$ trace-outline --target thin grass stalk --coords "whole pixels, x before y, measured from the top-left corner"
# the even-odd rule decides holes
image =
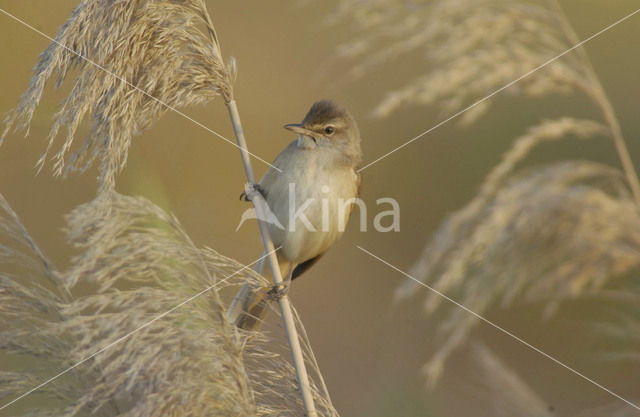
[[[640,209],[640,182],[629,152],[618,120],[612,105],[605,93],[598,78],[593,76],[597,88],[591,93],[601,111],[606,122],[610,127],[614,144],[629,186],[632,192],[636,204]]]
[[[296,326],[289,297],[285,294],[278,299],[284,327],[288,342],[305,410],[308,417],[317,417],[312,391]],[[229,72],[230,67],[226,67],[225,71],[229,88],[223,96],[226,105],[229,113],[230,119],[239,148],[243,165],[249,186],[253,187],[257,182],[253,171],[236,101],[233,97],[233,92],[231,79],[234,75]],[[267,224],[262,221],[266,216],[266,202],[260,193],[251,188],[247,193],[247,197],[252,201],[257,215],[259,228],[264,249],[267,255],[273,281],[276,287],[281,286],[283,281],[278,263],[275,247],[268,231]],[[205,21],[211,40],[212,45],[221,62],[224,62],[215,28],[209,14],[206,10],[206,4],[203,3]]]
[[[314,365],[316,369],[320,368],[312,348],[311,343],[303,323],[296,309],[294,308],[292,309],[299,327],[300,327],[303,342],[305,346],[309,361]],[[317,372],[317,376],[319,381],[322,392],[327,400],[332,403],[328,388],[324,379],[323,375],[319,372]]]
[[[592,99],[599,108],[606,122],[611,129],[612,137],[622,168],[637,206],[640,208],[640,181],[622,133],[621,127],[612,105],[600,81],[586,52],[583,48],[578,48],[577,52],[583,56],[585,64],[588,66],[587,76],[589,80],[589,86],[579,85],[585,94]],[[571,24],[569,22],[563,9],[557,0],[551,0],[550,4],[557,14],[564,22],[562,26],[565,33],[570,40],[575,44],[579,43],[579,39]]]
[[[288,294],[283,294],[278,301],[288,342],[300,389],[307,417],[316,417],[317,414],[301,347]],[[268,231],[267,225],[262,219],[266,219],[266,202],[260,193],[251,188],[247,195],[255,207],[262,243],[267,254],[271,274],[275,286],[279,287],[283,282],[278,264],[275,247]],[[256,184],[255,178],[250,160],[247,146],[242,127],[236,102],[233,98],[226,103],[237,142],[240,148],[241,158],[250,188]]]
[[[116,174],[124,168],[131,139],[150,126],[168,108],[204,102],[221,94],[228,108],[249,184],[256,184],[232,88],[235,71],[234,60],[225,66],[217,36],[204,0],[184,0],[117,2],[84,0],[74,11],[37,64],[31,85],[16,110],[8,117],[6,131],[0,133],[0,142],[13,124],[27,130],[47,80],[57,72],[59,85],[72,68],[80,69],[72,91],[62,104],[50,133],[49,147],[62,127],[68,127],[67,137],[56,157],[56,173],[63,174],[66,159],[73,162],[66,167],[85,169],[97,157],[102,163],[99,193],[91,217],[82,210],[72,223],[81,230],[78,242],[81,247],[101,230],[108,241],[96,248],[87,244],[86,264],[76,264],[61,286],[70,288],[84,275],[105,279],[97,298],[87,299],[88,307],[97,304],[100,309],[112,301],[105,293],[118,280],[130,274],[132,279],[159,278],[176,270],[182,275],[190,272],[188,259],[184,271],[172,263],[170,254],[166,259],[167,266],[146,263],[161,242],[147,223],[130,223],[140,236],[149,231],[147,246],[131,255],[134,261],[123,264],[109,262],[110,250],[127,249],[131,241],[112,234],[126,225],[117,223],[117,201],[113,200]],[[307,416],[317,417],[308,376],[289,298],[284,295],[279,302],[299,387]],[[65,413],[75,415],[90,407],[99,415],[101,405],[113,400],[121,388],[135,396],[138,388],[131,383],[121,384],[128,378],[133,381],[140,376],[140,370],[135,369],[111,382],[107,377],[93,390],[86,391],[80,386],[82,397],[68,407]],[[77,153],[67,158],[75,133],[84,117],[93,114],[94,129]],[[259,222],[263,244],[268,254],[275,286],[282,285],[273,243],[264,224]],[[70,325],[70,336],[77,336],[82,343],[69,353],[83,358],[86,342],[96,337],[91,328]],[[121,365],[115,352],[111,357],[93,365],[98,377],[113,372]],[[99,325],[101,317],[89,316],[68,302],[61,307],[67,308],[81,320]],[[147,396],[148,402],[132,403],[130,414],[150,414],[140,409],[163,399],[154,394]],[[298,397],[289,396],[289,363],[275,381],[285,376],[287,385],[278,396],[285,400],[294,399],[297,407]],[[266,204],[259,193],[251,193],[257,214],[263,215]],[[28,242],[47,270],[51,269],[33,241]],[[54,325],[51,335],[55,343],[66,330]],[[215,306],[225,328],[229,326],[219,303]],[[203,259],[186,238],[189,256],[197,252],[198,262]],[[158,387],[165,381],[161,378],[151,378],[150,387]],[[140,317],[123,316],[121,320],[133,323]],[[239,355],[231,358],[236,366],[243,367]],[[134,219],[139,212],[125,212],[123,217]],[[94,62],[84,57],[86,50],[97,57]],[[53,272],[47,276],[58,287],[57,275]],[[268,406],[258,406],[262,414],[270,414]],[[205,26],[210,39],[210,45],[200,26]],[[93,407],[94,396],[100,396],[98,407]],[[116,310],[130,299],[114,303]],[[268,351],[248,354],[267,357]],[[106,32],[100,29],[107,26],[117,28]],[[242,379],[242,391],[250,396]],[[171,369],[157,371],[169,376]],[[61,352],[59,356],[67,358],[68,352]],[[76,164],[86,157],[82,167]],[[118,407],[112,402],[114,410],[120,414]],[[171,248],[181,249],[171,241]],[[44,346],[45,351],[58,347]],[[266,367],[265,372],[278,372]],[[174,59],[164,60],[166,54]],[[206,276],[207,284],[213,279]],[[325,405],[320,397],[319,404]]]

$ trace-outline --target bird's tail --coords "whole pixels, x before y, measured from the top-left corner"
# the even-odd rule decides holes
[[[268,288],[256,288],[249,284],[244,284],[233,300],[226,314],[228,320],[239,328],[247,330],[255,330],[259,327],[263,320],[268,308],[268,298],[267,296]]]
[[[231,303],[226,313],[227,319],[238,327],[247,330],[257,330],[262,323],[268,310],[269,297],[268,296],[271,287],[257,287],[254,285],[244,284]],[[270,280],[271,276],[269,271],[268,260],[263,258],[260,262],[257,263],[254,269],[266,278]],[[279,258],[279,265],[282,273],[288,269],[289,263]]]

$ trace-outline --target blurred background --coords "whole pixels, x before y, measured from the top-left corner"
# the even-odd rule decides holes
[[[362,197],[369,207],[368,232],[359,232],[357,218],[353,218],[345,235],[317,265],[293,286],[292,298],[304,322],[337,410],[345,417],[374,416],[451,416],[530,415],[513,413],[497,414],[495,400],[483,387],[482,371],[473,360],[483,348],[471,343],[454,352],[434,390],[428,390],[422,368],[442,341],[434,332],[450,307],[427,317],[421,307],[427,291],[394,305],[394,291],[408,279],[355,248],[358,244],[407,272],[421,255],[424,246],[447,215],[461,208],[473,197],[484,178],[518,136],[540,120],[560,115],[586,114],[597,118],[597,112],[585,98],[569,96],[528,99],[499,93],[487,114],[468,126],[450,122],[363,171]],[[223,0],[208,3],[225,55],[237,58],[238,74],[235,90],[250,150],[269,162],[295,137],[281,125],[300,121],[314,100],[328,97],[348,107],[360,124],[366,164],[450,116],[434,105],[407,105],[383,118],[371,114],[387,93],[426,73],[424,56],[409,53],[357,77],[348,76],[356,62],[338,57],[340,47],[359,35],[355,17],[331,18],[339,2],[272,2]],[[255,221],[245,223],[239,231],[234,231],[247,204],[237,200],[245,181],[237,149],[171,111],[132,144],[126,170],[118,178],[118,190],[124,194],[145,196],[177,217],[197,245],[208,246],[245,264],[258,257],[262,250]],[[64,91],[49,89],[34,117],[29,139],[11,133],[0,148],[0,190],[45,252],[63,269],[74,252],[64,241],[64,215],[95,196],[97,169],[53,179],[47,164],[39,175],[33,168],[43,150],[52,119]],[[497,307],[489,311],[491,320],[626,398],[640,398],[638,366],[613,366],[586,353],[584,347],[606,345],[579,320],[581,309],[543,321],[536,306],[524,305],[510,308],[507,315]],[[619,400],[488,325],[478,324],[471,337],[487,345],[543,398],[551,415],[569,416]],[[640,103],[640,60],[637,49],[640,32],[637,15],[588,43],[585,48],[618,116],[634,162],[640,162],[638,107]],[[37,57],[50,41],[6,16],[0,14],[0,113],[12,109],[28,84]],[[635,10],[637,1],[561,0],[560,5],[581,40]],[[620,166],[612,141],[598,138],[580,143],[560,141],[538,147],[522,165],[533,166],[565,159],[585,159]],[[52,37],[78,1],[0,0],[0,7]],[[230,139],[234,138],[221,98],[205,106],[184,110],[189,116]],[[400,232],[378,233],[372,227],[373,218],[378,211],[377,198],[393,197],[401,204]],[[254,168],[259,177],[267,167],[254,159]],[[628,416],[640,413],[627,405]]]

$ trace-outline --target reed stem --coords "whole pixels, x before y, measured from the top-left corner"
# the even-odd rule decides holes
[[[313,417],[317,416],[305,363],[288,295],[284,294],[278,301],[289,346],[291,351],[293,363],[295,368],[304,406],[308,417]],[[265,213],[266,202],[260,193],[256,192],[250,196],[255,209],[262,241],[265,251],[268,255],[269,265],[275,286],[279,286],[283,281],[281,276],[275,248],[266,224],[262,219],[266,218]],[[255,178],[252,168],[236,102],[233,98],[226,103],[237,142],[239,146],[242,160],[247,179],[250,185],[256,184]]]
[[[590,84],[579,86],[595,103],[598,107],[602,114],[611,131],[613,141],[625,175],[636,205],[640,208],[640,181],[629,152],[619,122],[612,105],[604,89],[586,52],[583,48],[579,48],[575,51],[582,59],[585,65],[587,81]],[[567,37],[572,44],[579,44],[579,38],[569,21],[560,3],[556,0],[551,0],[549,3],[563,22],[562,27]]]

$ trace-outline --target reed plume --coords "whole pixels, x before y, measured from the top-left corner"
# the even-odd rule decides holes
[[[0,142],[14,127],[29,133],[29,126],[47,83],[53,77],[57,88],[67,81],[72,87],[56,114],[48,138],[48,147],[37,164],[41,169],[60,135],[65,137],[52,159],[54,174],[60,175],[70,170],[84,170],[97,159],[100,163],[99,187],[107,189],[113,188],[116,174],[125,166],[128,149],[133,138],[140,135],[168,110],[207,102],[218,95],[229,97],[235,69],[232,60],[227,67],[221,58],[214,29],[211,23],[203,0],[164,0],[160,1],[140,0],[125,2],[83,0],[76,8],[34,67],[30,85],[21,98],[19,106],[8,114],[5,120],[6,126]],[[89,131],[76,151],[70,154],[80,126],[85,119],[89,124]]]
[[[333,16],[333,20],[354,19],[361,32],[355,39],[342,45],[339,51],[340,57],[358,61],[350,71],[351,77],[364,77],[381,66],[410,55],[423,57],[424,74],[409,80],[405,85],[391,91],[383,92],[385,96],[374,109],[374,115],[384,117],[408,105],[436,105],[446,114],[453,113],[500,87],[508,83],[572,46],[561,17],[547,6],[550,2],[542,1],[484,0],[422,1],[412,2],[410,6],[396,0],[365,2],[342,0]],[[580,52],[575,52],[514,85],[510,91],[539,96],[551,93],[571,93],[575,83],[588,83],[585,58]],[[488,102],[463,115],[468,124],[488,110]]]
[[[359,30],[353,40],[345,43],[338,50],[338,57],[356,62],[350,72],[351,78],[362,78],[411,54],[424,57],[421,74],[412,78],[403,86],[387,92],[372,112],[374,116],[385,117],[409,105],[429,105],[440,109],[445,117],[460,112],[458,120],[464,125],[469,125],[487,112],[494,100],[484,98],[496,92],[530,98],[581,93],[594,104],[611,131],[611,137],[636,203],[640,207],[640,183],[613,107],[584,49],[575,47],[580,41],[556,0],[423,0],[407,4],[400,0],[379,0],[368,2],[341,0],[329,21],[351,20]]]
[[[225,318],[225,307],[219,295],[223,288],[249,281],[265,286],[264,279],[249,268],[210,249],[195,247],[176,219],[145,199],[105,192],[92,201],[76,208],[68,217],[67,235],[79,253],[68,270],[58,271],[37,247],[4,199],[0,197],[2,239],[0,250],[3,272],[0,276],[0,317],[4,323],[0,339],[0,352],[30,358],[38,365],[0,372],[0,397],[6,402],[73,365],[82,363],[37,391],[52,399],[30,409],[26,414],[74,416],[94,415],[153,416],[180,415],[300,415],[304,413],[293,367],[273,350],[273,342],[260,333],[238,332]],[[338,416],[321,389],[314,384],[313,389],[321,416]],[[96,292],[85,296],[74,296],[78,283],[96,286]]]
[[[561,304],[581,298],[595,298],[605,303],[614,293],[637,299],[637,287],[631,286],[628,277],[640,269],[640,186],[617,117],[584,49],[573,47],[580,42],[556,0],[431,0],[406,3],[398,0],[355,1],[341,0],[330,21],[352,20],[357,34],[337,51],[340,58],[355,62],[349,76],[362,79],[388,65],[396,65],[404,58],[424,57],[415,74],[398,87],[384,93],[372,113],[383,118],[410,106],[422,105],[439,108],[446,117],[462,111],[459,119],[466,128],[490,110],[495,97],[484,98],[497,91],[525,100],[568,95],[585,99],[598,111],[593,119],[564,116],[531,124],[527,132],[516,139],[499,164],[490,171],[471,202],[446,218],[428,241],[409,274],[454,299],[480,315],[524,303],[540,303],[545,317],[553,316]],[[623,170],[588,161],[569,161],[523,170],[528,157],[541,143],[563,140],[612,139]],[[461,310],[448,311],[448,318],[439,328],[442,340],[424,368],[429,384],[437,382],[450,355],[466,341],[478,320]],[[408,280],[396,292],[397,302],[425,289]],[[424,310],[431,316],[442,304],[442,298],[428,293]]]
[[[640,268],[640,258],[633,255],[640,250],[640,219],[637,214],[637,208],[626,189],[618,171],[603,165],[587,162],[564,162],[516,176],[509,181],[490,199],[475,211],[470,221],[465,222],[460,211],[445,221],[410,272],[412,276],[427,281],[436,289],[447,294],[478,314],[486,314],[491,307],[506,308],[517,302],[540,302],[545,304],[547,315],[555,312],[560,302],[599,292],[622,275]],[[440,375],[446,359],[465,339],[471,327],[477,325],[477,320],[462,310],[454,310],[440,329],[448,336],[424,368],[432,383]],[[441,305],[441,299],[429,294],[425,306],[429,314]],[[402,298],[415,290],[405,285],[398,294]]]
[[[517,78],[569,48],[575,43],[562,16],[554,10],[555,1],[491,0],[418,1],[407,7],[394,0],[373,1],[367,3],[343,0],[334,14],[334,19],[354,18],[361,29],[359,36],[340,47],[339,57],[360,60],[351,70],[352,77],[362,77],[383,65],[410,54],[415,54],[424,58],[425,75],[412,79],[404,86],[392,91],[385,92],[386,97],[375,108],[374,115],[386,116],[406,105],[426,104],[439,106],[445,113],[452,113]],[[587,57],[577,50],[510,87],[510,92],[533,96],[541,96],[551,93],[571,93],[576,86],[589,84],[588,75],[589,67]],[[489,109],[489,102],[464,115],[466,123],[473,121]],[[384,21],[385,28],[379,28]]]
[[[132,1],[82,0],[35,66],[33,77],[17,108],[8,114],[1,141],[13,128],[27,131],[48,79],[55,77],[57,87],[73,76],[71,91],[63,101],[49,133],[48,146],[37,165],[42,168],[62,129],[66,129],[65,139],[53,157],[53,171],[58,176],[72,170],[84,170],[96,160],[101,163],[97,199],[79,207],[68,216],[68,237],[81,252],[64,273],[51,269],[50,278],[56,282],[56,291],[44,294],[56,319],[42,322],[37,337],[19,322],[5,333],[1,348],[12,354],[38,356],[46,366],[56,365],[54,372],[49,369],[4,374],[3,396],[15,395],[36,385],[36,380],[71,365],[78,365],[36,389],[63,400],[59,409],[47,408],[39,412],[70,416],[90,413],[112,415],[319,415],[336,416],[308,343],[298,340],[297,330],[300,326],[285,295],[279,301],[295,369],[270,349],[274,343],[259,333],[240,333],[227,322],[218,292],[230,283],[248,280],[252,285],[267,286],[266,282],[246,268],[212,250],[195,248],[175,219],[146,200],[119,195],[114,191],[117,173],[124,168],[132,138],[143,133],[168,109],[182,114],[177,108],[206,102],[220,94],[227,105],[250,184],[254,182],[232,86],[235,76],[235,60],[224,62],[216,33],[203,0],[138,0]],[[7,297],[6,314],[13,314],[21,301],[38,306],[34,292],[41,285],[37,276],[22,282],[22,275],[4,277],[2,295]],[[97,285],[96,294],[77,298],[71,294],[79,283]],[[76,136],[83,121],[90,123],[89,134],[70,156]],[[306,364],[322,382],[318,386],[307,376]],[[7,207],[8,217],[20,231],[18,220]],[[269,236],[262,236],[265,247],[273,249]],[[260,197],[254,198],[257,211],[262,207]],[[170,324],[154,325],[163,318]],[[16,230],[7,228],[10,238]]]

